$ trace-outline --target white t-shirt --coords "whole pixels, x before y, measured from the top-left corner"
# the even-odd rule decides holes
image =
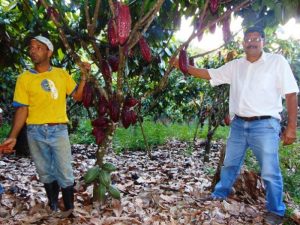
[[[299,90],[297,83],[287,60],[282,55],[267,53],[263,52],[263,53],[260,59],[253,63],[249,62],[245,57],[234,60],[216,69],[208,69],[211,78],[210,82],[212,86],[220,85],[225,83],[230,85],[229,109],[231,117],[235,115],[246,117],[259,116],[268,115],[280,119],[280,113],[282,110],[282,98],[284,98],[286,94],[298,92]]]

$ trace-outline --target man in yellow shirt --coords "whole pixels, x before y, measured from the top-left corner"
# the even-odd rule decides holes
[[[30,152],[36,167],[39,178],[44,184],[50,207],[55,212],[58,207],[58,195],[61,186],[65,210],[72,210],[74,207],[74,177],[71,162],[72,158],[67,126],[68,119],[66,112],[66,95],[72,96],[74,100],[81,101],[83,89],[86,81],[86,75],[82,70],[79,86],[65,70],[60,68],[52,67],[50,61],[54,48],[50,40],[42,36],[36,36],[30,40],[29,49],[29,55],[34,65],[34,69],[27,70],[19,76],[17,80],[14,96],[13,105],[16,109],[13,125],[9,135],[2,145],[11,149],[15,146],[17,137],[21,129],[26,123],[27,127],[27,135]],[[90,68],[90,64],[84,62],[85,72],[89,72]]]

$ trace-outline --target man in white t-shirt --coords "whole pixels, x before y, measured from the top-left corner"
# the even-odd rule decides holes
[[[280,224],[285,213],[286,206],[283,202],[283,184],[282,177],[279,165],[279,158],[278,154],[280,137],[284,145],[292,144],[296,140],[297,120],[297,94],[299,91],[297,84],[287,60],[282,55],[266,53],[263,50],[265,34],[262,28],[258,27],[251,27],[244,34],[244,38],[243,45],[245,53],[245,57],[231,61],[216,69],[202,69],[188,66],[188,73],[195,77],[210,80],[210,84],[214,86],[226,83],[230,85],[229,110],[232,119],[230,133],[227,143],[225,160],[221,172],[221,177],[209,199],[225,199],[229,194],[243,164],[245,155],[247,149],[251,148],[259,163],[261,170],[261,175],[266,187],[266,207],[268,211],[264,221],[273,224]],[[282,104],[282,98],[286,98],[286,105],[288,113],[288,123],[285,130],[281,135],[280,118],[280,113],[283,109]],[[175,67],[180,68],[177,58],[172,63]]]

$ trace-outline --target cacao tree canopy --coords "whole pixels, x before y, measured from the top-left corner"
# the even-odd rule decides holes
[[[1,55],[0,64],[0,68],[9,67],[14,67],[20,69],[25,67],[27,56],[26,52],[27,40],[30,36],[41,34],[49,36],[54,43],[55,49],[55,55],[58,61],[55,63],[71,67],[72,64],[68,55],[68,52],[60,39],[57,28],[50,18],[52,14],[55,18],[56,17],[65,33],[71,47],[76,51],[82,48],[83,41],[87,41],[95,38],[99,47],[103,52],[109,46],[106,33],[108,21],[113,16],[108,0],[101,1],[97,15],[90,21],[95,12],[96,5],[98,1],[94,0],[52,1],[54,4],[48,4],[47,10],[40,0],[28,0],[14,1],[2,0],[0,7],[0,31],[1,35],[0,44],[0,51]],[[210,10],[201,21],[200,15],[205,6],[205,0],[196,1],[168,0],[164,0],[161,6],[147,30],[139,30],[144,33],[148,43],[154,53],[154,57],[164,60],[169,56],[173,49],[169,46],[172,42],[170,40],[173,36],[174,32],[180,28],[180,21],[183,16],[193,18],[193,25],[199,27],[215,20],[226,11],[231,9],[243,2],[243,0],[214,0],[209,1]],[[256,0],[252,1],[241,9],[234,12],[234,14],[243,17],[243,26],[247,26],[257,24],[267,27],[275,28],[279,23],[283,24],[292,17],[299,18],[300,12],[300,2],[296,0]],[[123,2],[129,6],[133,25],[137,23],[144,15],[151,15],[151,11],[158,1],[148,0],[142,1],[128,0]],[[88,31],[92,23],[95,22],[95,30],[91,38]],[[115,49],[110,49],[110,54],[118,51]],[[224,20],[218,21],[220,25]]]

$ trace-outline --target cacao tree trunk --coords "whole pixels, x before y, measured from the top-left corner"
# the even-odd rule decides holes
[[[215,174],[212,181],[211,185],[209,189],[212,190],[213,190],[215,186],[220,179],[221,168],[222,168],[225,156],[226,149],[226,145],[225,144],[223,145],[222,146],[220,150],[220,156],[217,169],[216,170]]]

